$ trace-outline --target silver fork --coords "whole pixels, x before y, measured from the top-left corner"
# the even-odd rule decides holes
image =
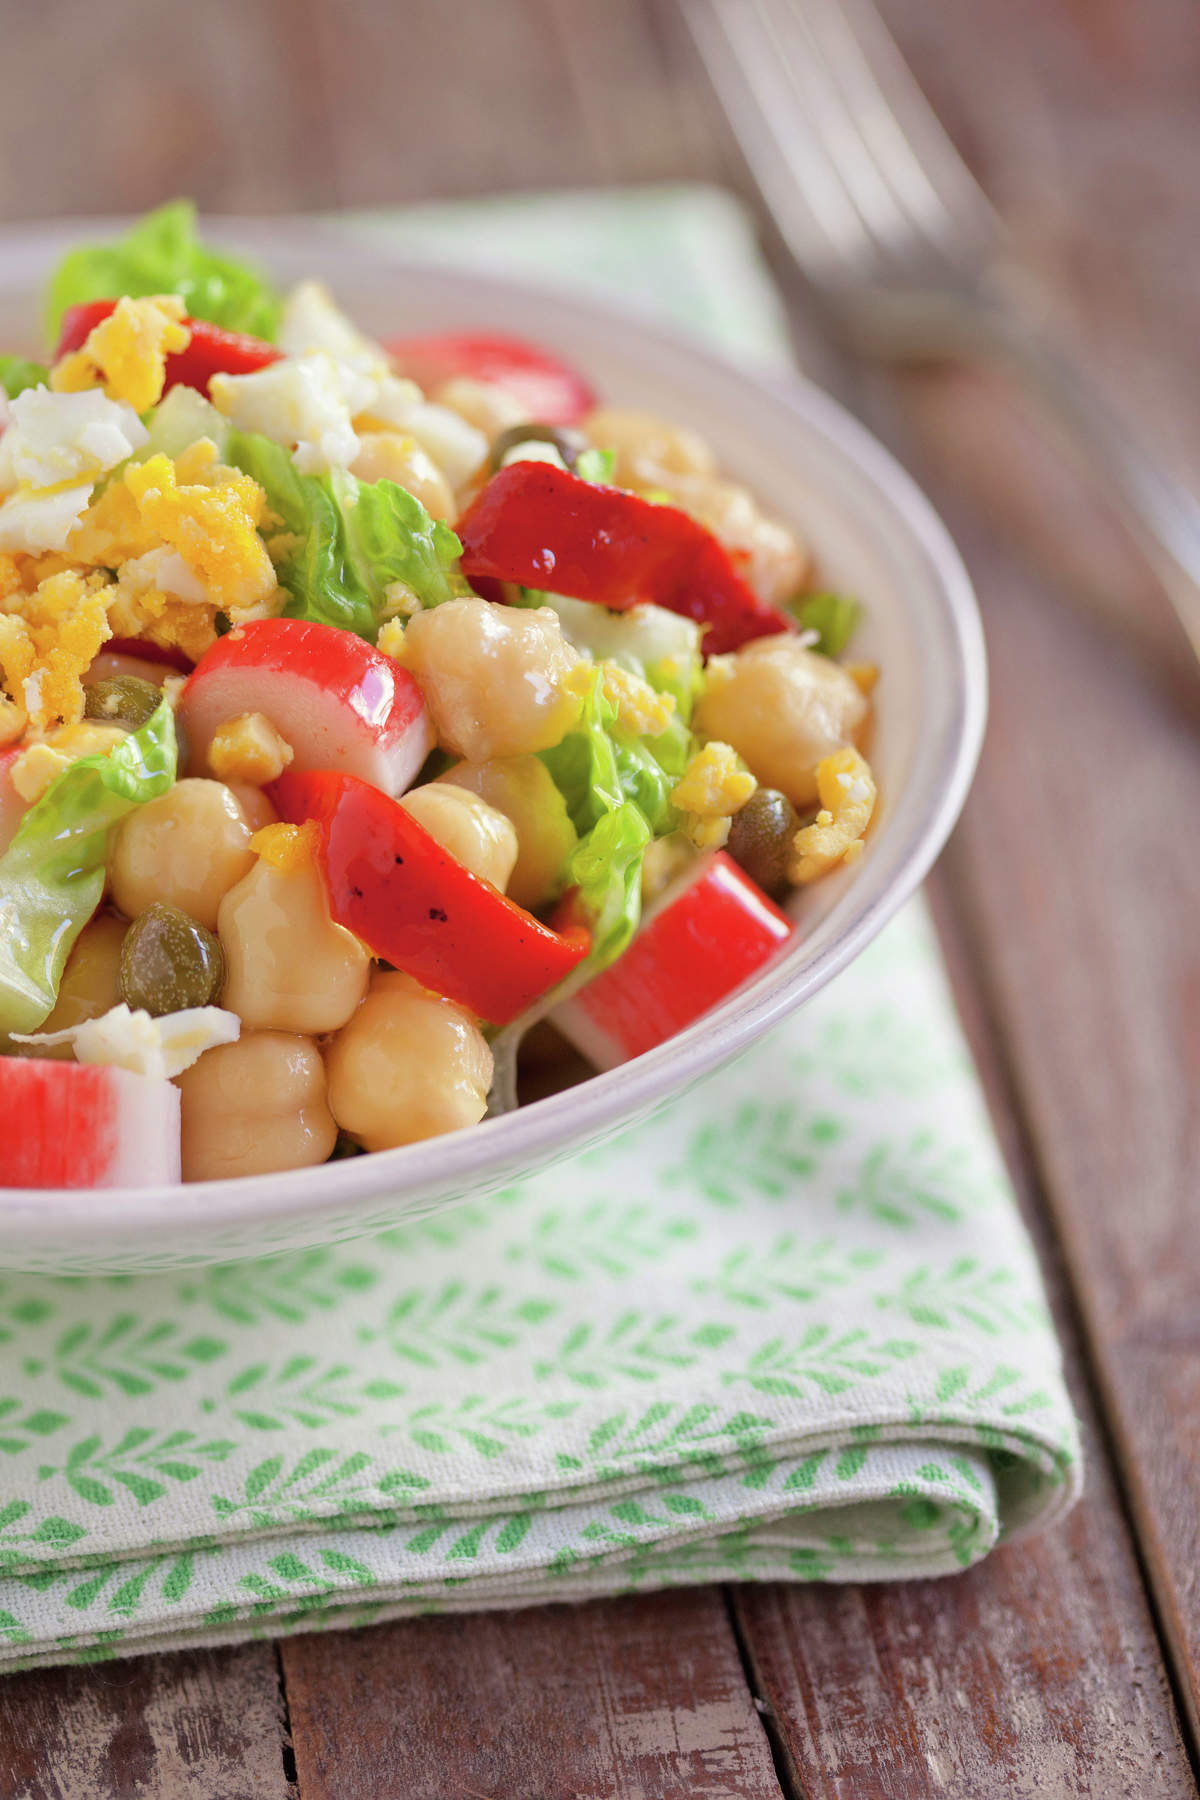
[[[1000,354],[1057,413],[1085,461],[1106,483],[1161,581],[1196,654],[1200,658],[1200,502],[1140,445],[1127,422],[1045,333],[1019,284],[1004,227],[933,113],[869,0],[680,0],[685,18],[764,199],[794,259],[828,304],[829,314],[860,348],[879,356],[908,361],[935,355]]]

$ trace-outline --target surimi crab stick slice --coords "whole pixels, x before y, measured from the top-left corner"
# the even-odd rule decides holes
[[[764,966],[790,934],[791,923],[724,852],[719,852],[701,862],[648,916],[623,956],[550,1014],[548,1020],[602,1071],[649,1051],[694,1022]]]
[[[194,764],[199,765],[215,733],[225,723],[246,713],[262,713],[288,742],[294,753],[292,771],[331,770],[356,776],[393,797],[407,790],[433,747],[433,732],[421,691],[408,671],[349,631],[317,623],[283,618],[253,622],[228,633],[207,651],[184,686],[179,708]]]
[[[169,1080],[146,1077],[117,1067],[7,1056],[0,1060],[0,1187],[51,1188],[141,1187],[180,1181],[180,1092]]]

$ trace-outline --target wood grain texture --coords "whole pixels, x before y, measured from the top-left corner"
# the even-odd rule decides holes
[[[230,1649],[149,1657],[76,1669],[34,1671],[0,1680],[0,1795],[5,1800],[296,1800],[284,1773],[282,1705],[275,1654],[268,1645]]]
[[[1087,1497],[1062,1528],[996,1553],[985,1564],[955,1579],[821,1590],[806,1586],[738,1589],[732,1601],[757,1693],[766,1701],[796,1789],[807,1800],[907,1800],[911,1794],[954,1800],[1069,1800],[1139,1800],[1144,1794],[1184,1800],[1196,1790],[1136,1559],[1079,1364],[1065,1278],[1030,1170],[1029,1153],[978,978],[977,947],[964,932],[954,886],[944,872],[933,883],[936,918],[964,1024],[988,1094],[992,1115],[1046,1274],[1049,1297],[1067,1353],[1067,1376],[1081,1409],[1089,1480]]]
[[[980,774],[946,866],[967,913],[1066,1259],[1159,1608],[1194,1729],[1200,1719],[1200,1258],[1192,1251],[1200,1171],[1200,965],[1194,926],[1200,891],[1200,741],[1195,667],[1168,615],[1124,559],[1053,564],[1053,581],[1033,575],[1006,543],[1018,514],[1035,527],[1026,556],[1056,536],[1094,547],[1112,542],[1092,497],[1070,489],[1059,461],[999,404],[981,409],[978,377],[961,372],[908,380],[902,403],[907,437],[978,578],[991,652],[992,720]],[[980,171],[1005,192],[1020,241],[1053,284],[1079,356],[1101,368],[1150,429],[1200,470],[1200,422],[1179,369],[1200,324],[1192,215],[1200,163],[1200,39],[1194,11],[1173,1],[1019,8],[1021,31],[999,31],[991,2],[982,46],[959,12],[948,8],[936,48],[904,40],[920,70],[961,67],[987,47],[991,78],[969,101]],[[1076,599],[1104,593],[1104,623],[1086,606],[1062,606],[1064,576]],[[890,0],[895,22],[919,29],[928,9]],[[1025,82],[1020,147],[1010,125],[1017,82]],[[1023,495],[1014,512],[1012,469]],[[981,455],[990,428],[995,455]]]
[[[683,1795],[712,1800],[777,1800],[781,1793],[766,1736],[748,1691],[729,1620],[718,1591],[710,1589],[515,1613],[421,1619],[336,1637],[296,1638],[282,1646],[301,1800],[492,1800],[677,1800]]]
[[[743,1639],[807,1796],[1178,1795],[1194,1792],[1109,1457],[1110,1433],[1185,1696],[1200,1653],[1196,1473],[1200,1460],[1200,1312],[1194,1220],[1197,1169],[1196,760],[1178,641],[1124,540],[990,380],[959,373],[864,384],[861,403],[926,482],[962,541],[983,599],[993,660],[993,723],[979,784],[945,865],[952,932],[1012,1161],[1054,1228],[1040,1240],[1052,1271],[1061,1253],[1109,1418],[1091,1439],[1090,1492],[1066,1528],[952,1581],[879,1589],[742,1591],[736,1605]],[[722,121],[682,41],[675,0],[455,0],[453,7],[387,7],[378,0],[211,0],[202,8],[0,0],[7,88],[0,120],[0,217],[134,209],[183,190],[211,209],[262,211],[401,201],[477,191],[689,175],[743,182]],[[880,0],[928,90],[1014,229],[1080,349],[1193,469],[1200,469],[1200,416],[1190,402],[1200,280],[1194,197],[1200,189],[1200,28],[1189,0]],[[579,1609],[421,1622],[283,1645],[302,1800],[324,1796],[742,1794],[779,1793],[720,1599],[711,1590]],[[0,1797],[136,1795],[210,1800],[287,1794],[271,1657],[258,1648],[16,1677],[0,1685]]]

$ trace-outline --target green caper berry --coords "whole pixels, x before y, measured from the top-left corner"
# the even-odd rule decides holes
[[[490,456],[490,468],[494,471],[498,470],[506,453],[514,447],[529,443],[549,443],[557,449],[567,469],[573,471],[579,454],[588,447],[586,439],[579,433],[571,430],[539,423],[527,422],[507,428],[493,440]]]
[[[131,923],[123,943],[121,954],[121,991],[126,1004],[156,1016],[216,1002],[224,980],[224,958],[217,936],[181,910],[166,903],[156,902]]]
[[[153,683],[139,676],[125,675],[99,681],[86,688],[84,713],[87,718],[121,725],[136,731],[153,715],[162,698],[161,690]]]
[[[759,786],[746,804],[733,818],[726,851],[770,898],[779,898],[789,888],[788,867],[793,840],[799,825],[797,813],[785,795],[777,790]]]

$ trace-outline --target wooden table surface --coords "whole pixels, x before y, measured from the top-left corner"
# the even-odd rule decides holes
[[[1088,1494],[1065,1525],[955,1578],[882,1587],[718,1587],[579,1607],[415,1621],[371,1630],[19,1676],[0,1682],[0,1798],[98,1800],[117,1795],[210,1800],[510,1800],[658,1796],[1095,1796],[1194,1796],[1200,1693],[1200,1275],[1195,1206],[1200,1183],[1200,863],[1195,671],[1164,605],[1117,531],[1000,378],[963,368],[896,376],[842,362],[782,268],[804,364],[869,420],[923,481],[962,544],[985,612],[992,668],[992,718],[978,782],[932,888],[960,1002],[1050,1287],[1088,1446]],[[701,176],[754,196],[669,0],[455,0],[399,7],[376,0],[213,0],[185,10],[146,0],[3,2],[0,219],[141,208],[178,191],[215,210],[294,210],[562,184]],[[1006,215],[1079,352],[1200,478],[1197,343],[1200,337],[1200,13],[1191,0],[885,0],[887,18],[962,149]]]

